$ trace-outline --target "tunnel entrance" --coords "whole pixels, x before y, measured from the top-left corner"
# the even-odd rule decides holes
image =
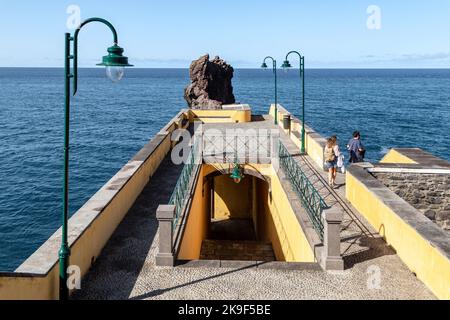
[[[180,261],[200,260],[282,261],[289,262],[315,262],[314,252],[309,244],[305,234],[275,169],[271,164],[246,164],[241,167],[244,176],[238,184],[230,176],[233,169],[233,164],[215,164],[210,163],[202,165],[188,204],[186,215],[179,221],[181,233],[175,240],[176,259]]]
[[[257,239],[252,219],[233,219],[229,218],[231,219],[219,220],[212,219],[210,222],[210,228],[209,239],[214,240],[229,240],[252,241],[256,241]]]
[[[209,226],[206,238],[202,243],[200,255],[200,259],[209,260],[275,261],[276,259],[271,243],[260,231],[258,224],[261,220],[262,212],[264,208],[260,206],[259,196],[263,191],[267,192],[267,186],[264,188],[265,181],[250,175],[245,176],[239,183],[235,183],[227,174],[223,174],[219,172],[215,172],[206,177],[209,182],[209,213],[208,222]]]

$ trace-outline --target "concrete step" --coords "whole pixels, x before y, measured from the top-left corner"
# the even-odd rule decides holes
[[[200,259],[203,260],[228,260],[251,261],[276,261],[271,242],[249,241],[217,240],[204,240],[202,244]]]

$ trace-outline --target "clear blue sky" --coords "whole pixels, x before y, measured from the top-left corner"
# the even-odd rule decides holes
[[[119,33],[119,41],[134,64],[139,67],[187,67],[192,60],[205,53],[221,56],[236,67],[259,67],[262,58],[266,55],[272,55],[281,61],[287,51],[293,49],[301,50],[306,57],[309,67],[450,67],[450,0],[302,0],[267,1],[263,0],[230,0],[224,1],[202,0],[140,0],[118,1],[113,0],[33,1],[18,0],[14,1],[0,0],[0,37],[1,43],[0,66],[30,66],[55,67],[62,66],[63,44],[63,34],[68,31],[66,22],[69,15],[66,11],[69,5],[74,4],[80,6],[82,19],[98,16],[108,19],[115,25]],[[92,66],[105,52],[105,48],[112,43],[109,31],[102,25],[90,25],[82,31],[80,42],[80,62],[82,66]],[[381,30],[370,30],[367,26],[369,5],[377,5],[381,10]]]

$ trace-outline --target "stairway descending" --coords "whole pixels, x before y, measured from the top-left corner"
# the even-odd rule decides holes
[[[204,240],[202,244],[200,259],[203,260],[229,260],[252,261],[276,261],[271,242],[249,241],[219,240]]]

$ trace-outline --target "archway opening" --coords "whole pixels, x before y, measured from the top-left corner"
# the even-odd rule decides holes
[[[206,239],[202,243],[200,259],[213,260],[238,260],[271,261],[276,260],[271,242],[267,238],[261,225],[266,209],[263,204],[262,197],[267,199],[269,189],[267,181],[256,176],[248,174],[238,183],[231,179],[229,174],[216,171],[205,177],[209,188],[209,207],[207,211],[209,215],[208,219],[209,225]]]
[[[182,223],[183,231],[179,239],[176,252],[178,260],[225,260],[315,262],[315,254],[309,243],[297,216],[291,205],[290,199],[283,186],[283,182],[271,165],[247,164],[239,166],[244,176],[238,185],[231,177],[233,170],[233,164],[203,164],[190,201],[189,212],[185,215],[186,219]]]

